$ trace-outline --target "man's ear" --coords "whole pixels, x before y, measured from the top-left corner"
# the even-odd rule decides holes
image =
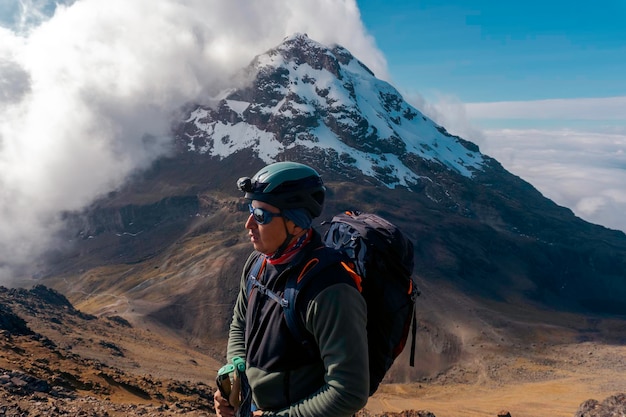
[[[304,229],[295,224],[291,219],[285,218],[288,229],[288,230],[291,234],[295,236],[300,234]]]

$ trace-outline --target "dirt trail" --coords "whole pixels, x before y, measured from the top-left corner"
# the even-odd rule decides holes
[[[502,387],[484,387],[453,385],[449,386],[425,386],[415,389],[412,396],[398,395],[387,393],[375,395],[368,403],[367,408],[374,412],[390,411],[397,412],[408,409],[429,410],[439,417],[454,417],[458,416],[475,417],[496,416],[500,410],[508,410],[513,417],[535,417],[540,416],[561,417],[572,417],[582,402],[590,398],[603,399],[616,393],[590,389],[586,382],[573,379],[512,385]]]
[[[412,384],[386,384],[368,401],[367,410],[376,413],[386,411],[397,412],[410,409],[431,411],[438,417],[477,417],[496,416],[500,410],[508,410],[513,417],[572,417],[583,402],[589,399],[602,400],[612,395],[626,392],[626,346],[583,343],[559,347],[530,358],[517,358],[512,361],[503,356],[491,358],[490,364],[484,363],[479,367],[487,369],[486,373],[481,370],[473,372],[455,372],[464,375],[475,375],[475,380],[456,380],[454,371],[439,380]]]

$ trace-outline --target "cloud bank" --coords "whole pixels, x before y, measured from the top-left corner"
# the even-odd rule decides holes
[[[467,103],[467,114],[473,119],[528,119],[543,120],[547,119],[570,120],[618,120],[622,121],[626,119],[626,96],[615,96],[617,97],[566,99],[555,99],[524,101],[512,101],[481,103]]]
[[[169,124],[182,104],[191,101],[202,101],[230,83],[229,76],[249,63],[254,56],[278,44],[286,36],[300,31],[325,44],[338,43],[349,49],[382,78],[387,78],[385,59],[363,27],[355,0],[324,0],[315,2],[223,0],[83,0],[59,2],[44,0],[22,0],[16,3],[0,0],[0,142],[0,279],[10,276],[14,266],[33,264],[53,242],[55,232],[61,227],[60,213],[80,209],[106,193],[119,187],[132,172],[147,168],[156,158],[167,153],[170,145]]]
[[[498,129],[484,131],[485,139],[481,147],[484,153],[490,154],[509,170],[532,184],[546,196],[561,205],[570,208],[578,216],[590,222],[626,232],[626,166],[626,134],[585,131],[575,131],[570,129],[544,130],[527,129],[527,130]]]
[[[480,103],[463,103],[453,97],[441,97],[437,103],[424,106],[424,112],[451,132],[474,142],[480,146],[482,152],[497,159],[506,169],[530,183],[546,196],[560,205],[570,208],[576,215],[589,222],[626,232],[626,107],[626,97],[539,100],[535,101]],[[509,124],[515,120],[523,120],[522,127],[514,129],[492,128],[482,128],[478,125]],[[548,121],[552,128],[539,128]]]

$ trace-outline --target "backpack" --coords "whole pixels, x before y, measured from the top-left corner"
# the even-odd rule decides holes
[[[308,351],[314,351],[312,338],[308,334],[297,312],[295,303],[298,296],[316,274],[310,272],[314,270],[320,272],[327,264],[348,260],[353,271],[347,271],[358,275],[356,280],[367,305],[367,332],[369,356],[370,389],[369,395],[373,395],[386,373],[406,345],[410,329],[412,328],[412,339],[410,357],[410,366],[414,366],[416,328],[415,301],[419,293],[411,277],[414,264],[413,255],[413,244],[396,226],[376,214],[348,211],[334,216],[323,238],[325,246],[334,250],[326,251],[326,256],[311,269],[305,266],[299,276],[294,275],[287,281],[283,297],[279,296],[268,289],[256,279],[262,267],[260,257],[255,263],[248,278],[247,287],[248,295],[254,287],[280,304],[284,310],[286,323],[291,333]]]

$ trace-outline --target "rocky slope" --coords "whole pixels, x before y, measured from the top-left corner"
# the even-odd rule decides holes
[[[213,415],[211,400],[214,389],[211,382],[217,362],[205,354],[201,348],[177,344],[153,327],[153,331],[140,330],[119,316],[100,318],[76,310],[66,298],[56,291],[39,285],[29,290],[0,288],[0,340],[2,347],[0,354],[0,414],[7,417],[44,416],[150,416],[161,417],[178,415],[197,416]],[[457,415],[459,410],[451,412],[440,405],[464,401],[469,409],[481,409],[480,386],[474,386],[474,400],[463,400],[463,385],[457,385],[471,373],[470,368],[458,368],[430,382],[422,381],[416,392],[408,385],[384,385],[358,417],[405,416],[427,417]],[[599,381],[593,372],[606,366],[604,385],[615,375],[621,375],[626,369],[626,364],[621,357],[594,344],[586,344],[584,352],[575,353],[577,349],[559,347],[553,358],[566,356],[572,359],[572,364],[559,367],[559,377],[567,380],[572,391],[577,387],[573,379],[566,377],[568,367],[584,375],[587,380]],[[551,354],[546,348],[541,354],[525,355],[526,361],[504,355],[485,363],[493,377],[502,384],[511,378],[521,396],[528,381],[549,381],[551,372],[547,361]],[[592,399],[585,400],[576,412],[574,406],[564,414],[537,404],[520,409],[507,393],[508,401],[492,400],[491,410],[506,405],[511,411],[499,411],[497,416],[557,415],[599,417],[623,415],[626,405],[626,394],[616,394],[599,401]],[[448,399],[430,404],[423,392],[445,388],[457,394],[443,393]],[[379,411],[380,402],[394,410],[398,401],[389,395],[395,389],[402,392],[404,411]],[[423,410],[426,404],[434,407],[435,413]],[[589,359],[592,352],[596,359]],[[562,393],[561,401],[566,402]]]
[[[150,415],[161,416],[178,414],[205,415],[211,411],[213,387],[206,384],[215,372],[216,362],[208,357],[197,352],[177,352],[178,345],[162,340],[158,335],[134,328],[129,322],[117,315],[100,319],[75,309],[66,298],[54,290],[41,286],[36,286],[29,290],[0,288],[0,340],[3,346],[0,355],[0,413],[4,416],[50,415],[119,416]],[[154,361],[147,360],[149,351],[154,355]],[[186,371],[181,369],[181,361],[185,361]]]

